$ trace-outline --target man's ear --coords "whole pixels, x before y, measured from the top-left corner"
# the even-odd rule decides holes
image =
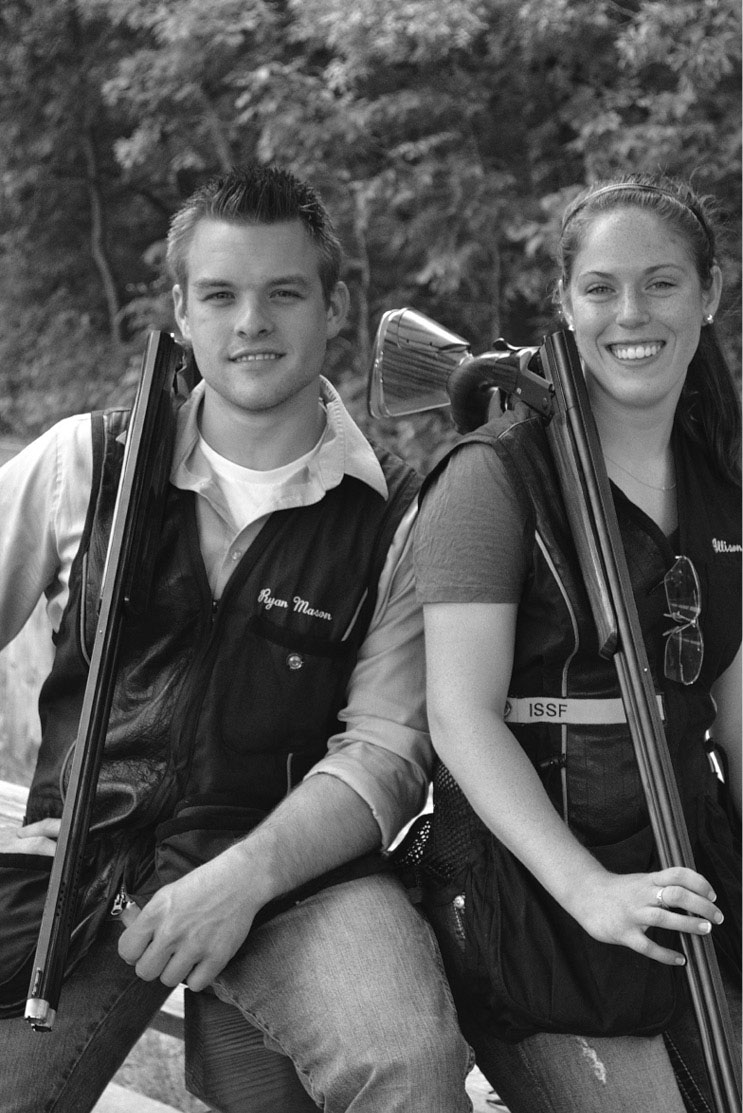
[[[187,340],[191,340],[186,307],[186,295],[180,285],[177,284],[173,286],[172,292],[174,307],[174,313],[176,322],[183,339]]]
[[[345,283],[339,280],[331,293],[326,311],[327,335],[329,339],[337,336],[347,319],[350,302],[350,293]]]

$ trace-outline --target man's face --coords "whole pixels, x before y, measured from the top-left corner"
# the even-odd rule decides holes
[[[316,248],[299,220],[273,224],[242,224],[207,218],[197,223],[187,254],[188,289],[174,286],[175,317],[184,338],[192,344],[195,358],[205,383],[205,411],[239,419],[248,414],[266,414],[279,421],[290,414],[300,418],[304,411],[316,421],[320,375],[328,339],[337,335],[346,317],[348,293],[344,284],[339,282],[326,304],[321,284]]]

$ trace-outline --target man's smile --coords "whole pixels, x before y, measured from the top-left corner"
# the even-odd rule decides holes
[[[281,353],[269,351],[250,352],[244,351],[240,351],[228,357],[231,362],[254,362],[275,360],[281,358]]]

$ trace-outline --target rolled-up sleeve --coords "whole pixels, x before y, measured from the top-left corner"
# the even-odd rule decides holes
[[[41,597],[45,594],[51,625],[57,628],[66,599],[70,568],[79,544],[91,487],[92,457],[89,415],[80,415],[61,421],[0,467],[0,647],[8,643],[21,629]]]
[[[309,772],[308,777],[324,773],[339,777],[367,803],[380,827],[383,847],[389,846],[401,828],[420,811],[425,802],[433,758],[425,711],[425,675],[422,610],[416,599],[413,574],[411,537],[416,511],[415,503],[407,512],[395,534],[380,579],[375,610],[349,683],[347,705],[339,714],[346,728],[329,740],[328,754]]]

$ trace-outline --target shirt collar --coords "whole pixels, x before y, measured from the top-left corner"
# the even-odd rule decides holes
[[[311,468],[323,490],[329,490],[339,485],[344,475],[349,475],[363,482],[386,499],[388,495],[388,489],[382,468],[368,441],[351,417],[334,387],[326,378],[320,377],[320,397],[326,412],[326,425],[319,451],[313,458]],[[194,478],[188,465],[199,439],[198,417],[206,385],[201,381],[196,386],[178,412],[176,443],[170,479],[176,487],[188,489],[194,487]]]

